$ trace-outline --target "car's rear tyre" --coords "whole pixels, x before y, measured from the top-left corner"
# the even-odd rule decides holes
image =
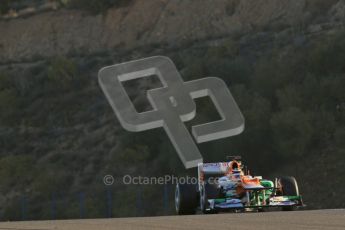
[[[196,213],[196,211],[198,204],[198,196],[197,187],[196,185],[188,184],[178,184],[176,185],[175,194],[175,205],[176,213],[179,215],[191,215]]]
[[[281,177],[278,182],[281,186],[281,192],[283,196],[299,196],[299,190],[297,182],[295,178],[293,177]],[[286,206],[281,208],[284,211],[292,211],[296,209],[296,206]]]

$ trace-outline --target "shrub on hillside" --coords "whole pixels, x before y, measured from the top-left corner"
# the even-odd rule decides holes
[[[62,57],[57,57],[52,59],[49,63],[48,69],[47,71],[48,79],[64,88],[68,87],[72,82],[78,78],[77,70],[78,72],[77,66],[72,60]]]

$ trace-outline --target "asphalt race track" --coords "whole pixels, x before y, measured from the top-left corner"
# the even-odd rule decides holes
[[[152,217],[130,218],[96,219],[76,220],[40,221],[4,222],[0,222],[0,229],[13,230],[45,230],[52,229],[81,230],[106,230],[115,229],[126,230],[130,229],[132,230],[143,229],[147,230],[156,229],[178,229],[185,230],[196,229],[200,230],[219,229],[240,229],[238,230],[254,229],[258,230],[265,229],[279,230],[290,229],[307,229],[311,230],[320,229],[330,229],[345,230],[345,209],[339,209],[337,210],[324,210],[306,211],[284,212],[248,213],[239,213],[217,214],[205,215],[183,216],[172,216]]]

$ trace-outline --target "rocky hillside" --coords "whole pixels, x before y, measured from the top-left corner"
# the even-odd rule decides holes
[[[24,18],[0,21],[0,62],[5,63],[35,60],[60,55],[72,55],[81,54],[85,55],[112,50],[115,52],[119,49],[133,49],[139,46],[145,46],[157,44],[164,44],[171,47],[175,47],[183,43],[199,40],[204,40],[222,37],[234,34],[241,34],[266,29],[272,29],[278,31],[293,27],[298,30],[313,31],[323,29],[315,26],[317,24],[336,24],[345,20],[345,2],[341,0],[296,0],[259,0],[255,1],[247,0],[198,0],[184,1],[152,0],[146,1],[136,0],[125,6],[111,9],[102,14],[92,15],[87,12],[72,10],[61,10],[43,13]]]

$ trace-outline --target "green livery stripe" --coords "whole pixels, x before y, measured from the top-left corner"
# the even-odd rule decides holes
[[[223,198],[221,199],[214,199],[214,202],[217,203],[222,203],[226,201],[227,200]]]

